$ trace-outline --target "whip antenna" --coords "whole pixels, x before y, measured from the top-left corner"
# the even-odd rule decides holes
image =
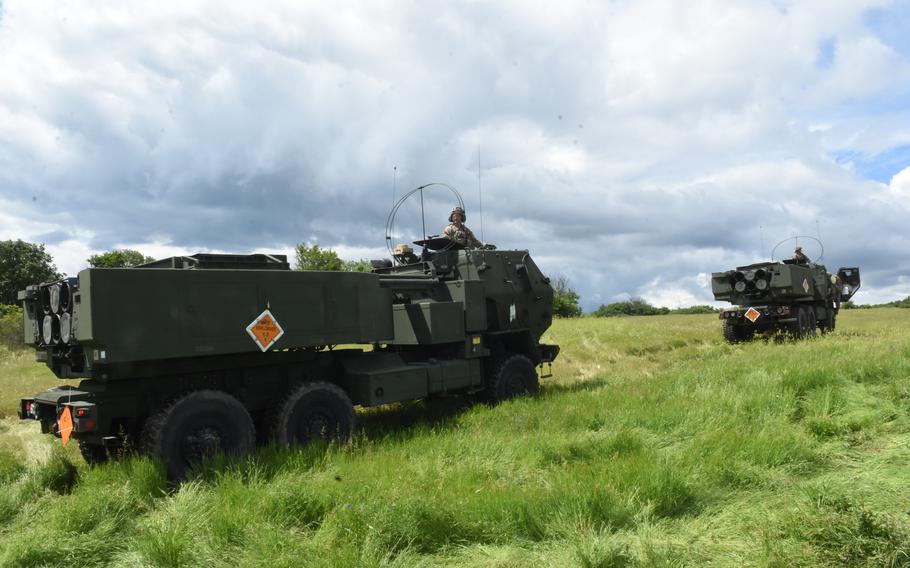
[[[397,165],[393,165],[393,178],[392,207],[394,210],[396,203],[396,196],[397,174]],[[386,239],[388,248],[391,250],[391,244],[392,232],[391,227],[387,231]]]
[[[480,149],[478,145],[477,152],[477,172],[478,182],[479,204],[481,242],[485,244],[483,225],[482,193],[481,174]]]
[[[765,248],[763,233],[763,226],[760,226],[760,230],[761,250],[761,258],[765,258]]]
[[[394,208],[394,206],[396,202],[396,195],[397,175],[397,165],[393,167],[393,186],[392,205]]]
[[[421,186],[420,189],[420,198],[421,214],[423,235],[423,239],[427,238],[425,223],[425,218],[424,199],[423,190],[425,186]]]

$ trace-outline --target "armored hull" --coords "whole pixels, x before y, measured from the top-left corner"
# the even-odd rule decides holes
[[[24,338],[59,378],[86,378],[79,386],[53,389],[21,401],[20,418],[41,421],[43,431],[78,440],[88,460],[96,461],[129,438],[167,462],[171,475],[178,478],[197,457],[216,451],[249,452],[249,432],[284,443],[302,443],[314,436],[345,438],[353,429],[354,405],[370,406],[452,393],[477,393],[492,401],[538,390],[537,367],[555,360],[559,347],[539,343],[552,320],[552,288],[526,251],[426,250],[418,261],[402,266],[380,263],[372,273],[291,271],[280,255],[200,255],[170,259],[131,269],[84,269],[77,278],[32,286],[19,294],[24,306]],[[205,434],[181,430],[183,424],[199,424],[200,416],[210,416]],[[214,447],[198,447],[201,439]]]
[[[712,274],[712,288],[715,300],[732,302],[734,306],[723,311],[719,316],[723,321],[725,339],[734,342],[750,340],[756,332],[786,331],[800,337],[814,335],[817,329],[826,334],[834,329],[840,304],[850,299],[860,286],[859,268],[854,267],[840,268],[836,275],[829,274],[824,265],[813,263],[800,264],[794,261],[758,263]]]

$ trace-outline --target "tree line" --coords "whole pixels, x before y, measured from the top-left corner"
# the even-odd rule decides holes
[[[0,307],[0,321],[12,320],[16,302],[16,293],[28,285],[58,279],[64,277],[55,266],[52,258],[43,245],[19,240],[0,241]],[[341,259],[334,250],[304,243],[295,246],[295,269],[300,270],[371,272],[371,264],[367,259],[351,260]],[[632,298],[628,300],[601,305],[589,314],[596,317],[609,317],[684,314],[700,314],[715,313],[720,310],[706,304],[674,309],[652,305],[642,298]],[[584,315],[580,303],[580,296],[573,288],[568,278],[559,274],[551,281],[554,291],[554,314],[558,317],[578,317]],[[156,260],[133,249],[114,249],[109,251],[95,254],[86,259],[89,266],[97,268],[112,268],[133,267]],[[846,309],[874,307],[910,307],[910,296],[902,300],[879,305],[859,306],[847,301],[842,307]]]

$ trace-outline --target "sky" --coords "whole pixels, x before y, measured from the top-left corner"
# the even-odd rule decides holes
[[[438,182],[458,189],[477,237],[506,249],[528,249],[547,275],[567,277],[586,310],[636,296],[669,307],[711,303],[710,273],[767,259],[789,257],[796,242],[829,268],[860,266],[864,282],[857,303],[880,303],[910,296],[910,1],[561,0],[557,2],[327,2],[279,0],[251,3],[193,0],[128,3],[118,1],[4,0],[0,2],[0,238],[44,243],[61,271],[74,276],[92,253],[128,247],[157,258],[206,251],[291,253],[298,242],[331,248],[347,259],[386,257],[386,225],[394,199],[423,184]],[[426,233],[440,233],[455,199],[446,185],[424,190]],[[416,239],[423,233],[419,199],[404,203],[392,225],[392,242]]]

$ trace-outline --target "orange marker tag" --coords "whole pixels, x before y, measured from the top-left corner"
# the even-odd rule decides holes
[[[73,423],[70,407],[65,407],[57,423],[59,432],[60,432],[63,446],[66,446],[73,430]]]

